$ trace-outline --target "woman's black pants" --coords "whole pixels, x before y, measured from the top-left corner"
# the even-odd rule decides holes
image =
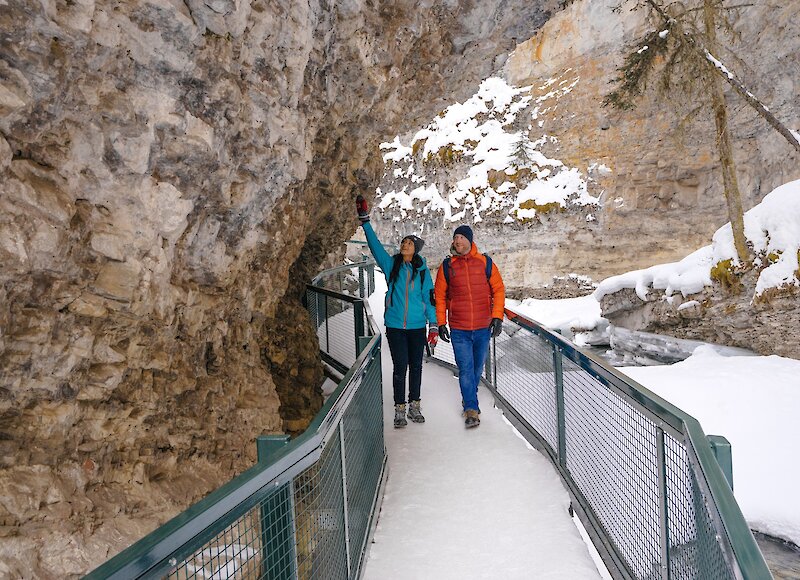
[[[409,371],[409,377],[408,402],[420,400],[420,394],[422,367],[422,361],[427,332],[425,328],[417,329],[408,329],[386,328],[386,335],[393,363],[393,387],[395,404],[402,404],[406,402],[405,393],[406,372]]]

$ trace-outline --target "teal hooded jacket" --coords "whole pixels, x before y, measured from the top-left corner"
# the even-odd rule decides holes
[[[436,328],[436,314],[434,305],[431,301],[433,287],[433,281],[425,259],[420,256],[422,264],[412,278],[413,268],[409,263],[402,263],[397,279],[393,285],[389,280],[393,264],[393,259],[384,248],[370,224],[366,222],[363,226],[370,250],[378,266],[383,272],[389,287],[386,294],[385,303],[384,323],[387,328],[410,329],[416,329],[425,328],[427,323]]]

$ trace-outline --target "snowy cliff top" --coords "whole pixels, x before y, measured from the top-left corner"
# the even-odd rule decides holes
[[[396,210],[403,218],[410,213],[441,212],[444,220],[452,222],[471,218],[475,223],[483,220],[486,213],[495,212],[508,222],[533,218],[540,212],[557,207],[598,205],[598,199],[588,192],[592,178],[581,171],[543,153],[543,147],[557,148],[557,138],[546,134],[542,115],[557,106],[558,99],[571,91],[580,80],[567,70],[559,77],[550,79],[538,87],[514,87],[497,77],[486,79],[473,96],[464,102],[453,104],[412,137],[410,145],[404,145],[398,136],[390,143],[381,144],[386,171],[383,188],[378,190],[379,208]],[[598,162],[586,170],[602,175],[609,173],[610,169]]]

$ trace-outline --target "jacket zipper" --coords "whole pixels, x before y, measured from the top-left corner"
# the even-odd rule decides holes
[[[408,304],[409,284],[409,274],[406,270],[406,279],[405,296],[404,321],[403,328],[405,329],[407,325]]]
[[[468,274],[465,276],[467,283],[468,290],[470,309],[469,307],[470,317],[470,328],[474,328],[474,309],[472,306],[472,294],[471,281],[469,273],[469,263],[465,261],[465,272]],[[465,260],[467,260],[471,257],[466,255]]]

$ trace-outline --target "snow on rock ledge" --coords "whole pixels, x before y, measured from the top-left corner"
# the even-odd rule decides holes
[[[531,138],[530,132],[541,111],[556,106],[559,99],[570,92],[580,80],[574,73],[551,78],[540,86],[514,87],[497,76],[484,79],[474,96],[448,107],[410,139],[411,146],[403,145],[398,135],[393,142],[381,144],[386,173],[378,193],[380,210],[395,209],[401,217],[439,212],[444,223],[466,220],[479,222],[494,213],[507,222],[533,220],[540,214],[572,206],[599,205],[599,200],[588,192],[589,177],[579,170],[543,153],[542,146],[547,143],[557,143],[557,139],[542,131]]]
[[[773,353],[800,358],[800,332],[795,325],[800,313],[800,267],[797,259],[800,254],[800,179],[777,187],[758,205],[745,214],[745,233],[754,255],[753,264],[739,264],[734,247],[730,224],[726,224],[714,234],[711,245],[700,249],[678,262],[659,265],[609,278],[600,283],[594,295],[601,304],[603,315],[615,325],[639,330],[662,331],[679,336],[751,348],[762,353]]]

